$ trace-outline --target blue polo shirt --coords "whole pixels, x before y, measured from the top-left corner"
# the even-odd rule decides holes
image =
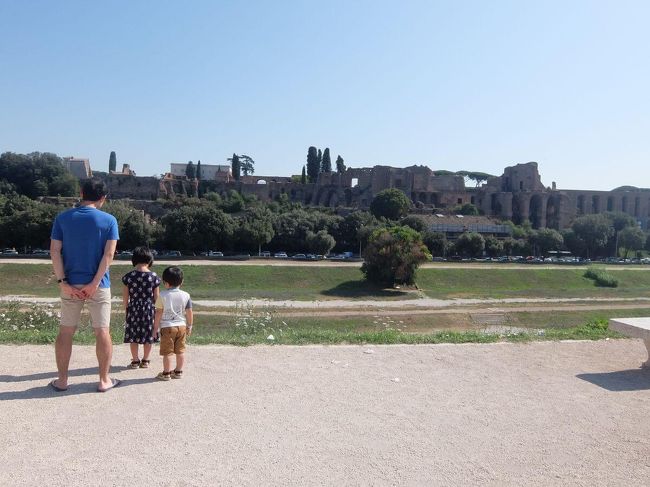
[[[119,239],[117,221],[114,216],[93,207],[83,206],[65,211],[58,215],[54,222],[50,239],[62,241],[62,253],[65,275],[70,285],[82,285],[90,283],[93,279],[99,267],[107,241]],[[108,269],[100,282],[99,288],[110,288],[110,282]]]

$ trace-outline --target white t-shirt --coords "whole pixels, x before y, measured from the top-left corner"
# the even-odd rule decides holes
[[[182,326],[186,326],[185,309],[192,309],[192,304],[190,296],[188,293],[178,288],[168,288],[170,289],[161,290],[159,298],[156,303],[156,308],[163,309],[163,313],[160,324],[160,328]]]

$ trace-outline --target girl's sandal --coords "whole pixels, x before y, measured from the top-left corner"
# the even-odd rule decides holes
[[[139,360],[134,360],[136,359],[132,360],[129,366],[127,366],[131,369],[136,369],[140,367],[141,367],[141,361]]]
[[[139,367],[142,368],[149,368],[150,363],[151,361],[147,359],[142,359],[139,364]]]
[[[171,378],[174,379],[182,379],[183,375],[183,371],[179,371],[175,370],[171,372]]]

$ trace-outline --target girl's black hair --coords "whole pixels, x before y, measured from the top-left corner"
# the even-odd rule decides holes
[[[163,281],[167,283],[172,287],[177,287],[181,285],[183,281],[183,271],[179,267],[174,266],[168,267],[163,271],[162,277]]]
[[[132,258],[132,262],[133,266],[140,264],[144,264],[150,267],[153,263],[153,255],[149,248],[144,246],[140,246],[135,248],[133,252]]]

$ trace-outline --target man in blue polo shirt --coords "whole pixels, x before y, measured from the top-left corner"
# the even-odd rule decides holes
[[[58,378],[51,382],[50,386],[58,391],[65,391],[68,387],[68,372],[74,334],[79,324],[82,308],[86,305],[91,316],[91,321],[96,339],[96,352],[99,365],[99,377],[98,392],[105,392],[117,386],[120,381],[109,378],[109,373],[112,355],[112,344],[109,328],[110,324],[111,302],[109,267],[112,262],[118,238],[118,224],[113,216],[100,210],[106,199],[107,192],[104,183],[90,179],[82,185],[80,205],[57,215],[52,228],[50,252],[55,274],[60,288],[61,302],[61,316],[59,332],[55,344],[55,351],[58,373]]]

